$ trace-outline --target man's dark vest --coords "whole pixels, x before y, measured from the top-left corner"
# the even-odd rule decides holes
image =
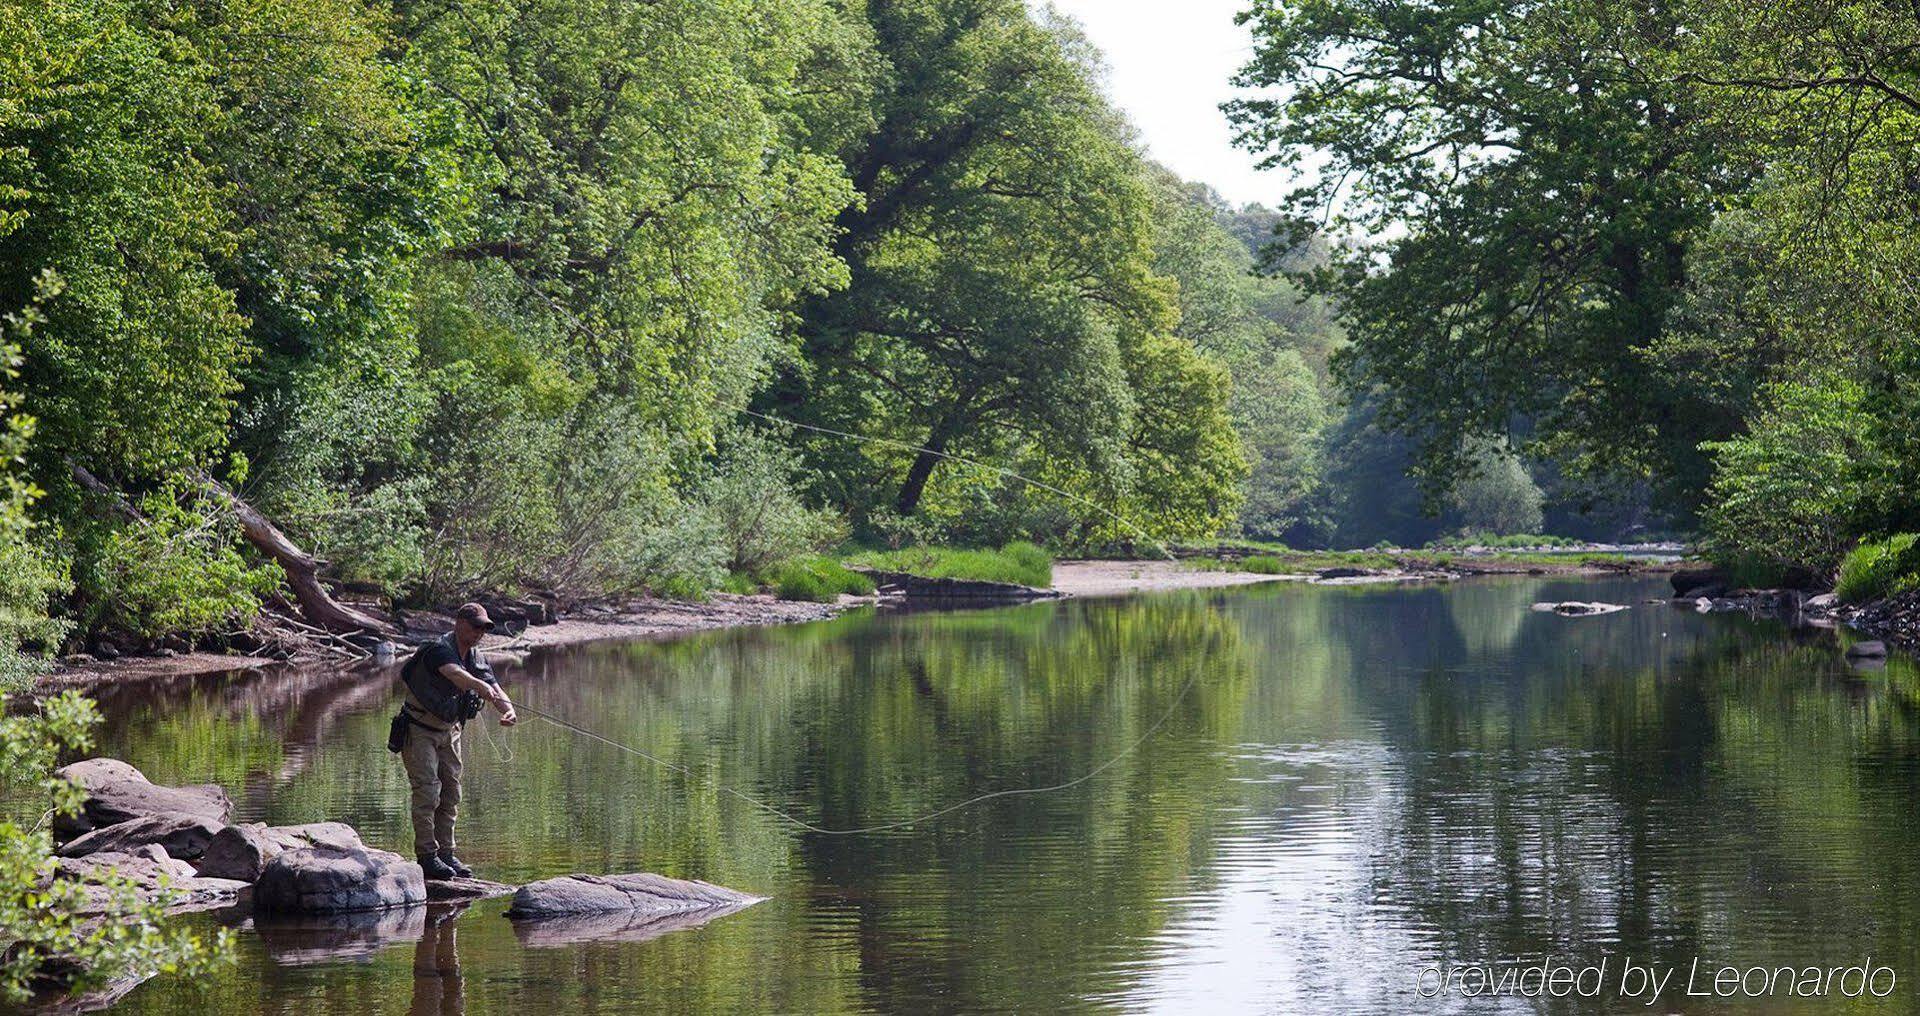
[[[448,723],[463,723],[478,716],[484,704],[478,693],[461,689],[435,670],[424,665],[424,660],[434,643],[427,643],[418,648],[403,667],[401,674],[402,681],[418,702],[436,717]],[[484,668],[473,671],[467,659],[460,655],[450,633],[440,639],[452,651],[452,655],[479,678],[491,684],[498,684],[493,675]]]

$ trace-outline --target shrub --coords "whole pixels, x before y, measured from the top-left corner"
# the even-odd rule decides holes
[[[1886,598],[1920,587],[1920,550],[1915,547],[1920,541],[1920,534],[1902,533],[1882,540],[1863,543],[1848,553],[1841,563],[1834,592],[1844,601],[1854,603]]]
[[[732,572],[757,573],[776,563],[828,548],[846,538],[846,528],[837,515],[805,507],[792,483],[794,459],[761,430],[743,427],[732,434],[711,472],[696,487],[693,499],[717,533],[723,562]]]
[[[114,625],[148,638],[171,633],[197,635],[213,631],[258,612],[263,599],[281,590],[281,574],[273,565],[251,563],[238,549],[238,527],[225,508],[197,492],[171,485],[140,500],[141,520],[123,524],[109,533],[93,566],[92,592]]]
[[[35,427],[33,418],[11,412],[12,396],[0,389],[0,693],[21,687],[46,667],[40,659],[23,654],[22,649],[56,649],[70,626],[46,616],[50,599],[69,590],[65,562],[33,541],[34,528],[26,512],[41,492],[12,467],[22,459]],[[25,335],[40,318],[35,307],[0,320],[0,381],[10,381],[16,376],[19,354],[16,339]]]
[[[1469,453],[1476,464],[1474,472],[1458,484],[1449,496],[1449,504],[1464,530],[1478,530],[1501,534],[1533,532],[1543,523],[1543,494],[1522,463],[1502,439],[1472,442]]]
[[[1872,423],[1864,407],[1866,393],[1859,383],[1843,378],[1816,378],[1805,381],[1777,384],[1766,390],[1764,407],[1742,437],[1702,445],[1714,458],[1715,473],[1707,492],[1702,548],[1711,559],[1726,565],[1748,557],[1783,567],[1802,566],[1825,573],[1841,559],[1864,511],[1865,477],[1880,454],[1871,440]]]
[[[75,879],[47,879],[53,860],[53,845],[46,814],[49,800],[54,814],[78,814],[84,794],[78,787],[52,772],[58,757],[83,754],[99,716],[92,702],[71,691],[39,702],[33,712],[0,719],[0,800],[8,803],[0,813],[0,938],[8,943],[6,962],[0,964],[0,1001],[21,1006],[50,974],[60,979],[69,999],[107,986],[118,978],[166,971],[189,976],[203,972],[230,958],[231,931],[217,930],[210,934],[163,920],[164,904],[145,899],[124,880],[110,879],[100,886],[88,886]]]

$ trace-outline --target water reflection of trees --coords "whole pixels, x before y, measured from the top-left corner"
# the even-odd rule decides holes
[[[1495,641],[1436,667],[1417,649],[1355,678],[1386,739],[1397,751],[1398,797],[1375,877],[1446,941],[1445,954],[1465,961],[1551,954],[1596,957],[1607,952],[1685,965],[1695,956],[1736,963],[1853,963],[1865,956],[1916,959],[1912,899],[1916,884],[1911,803],[1920,787],[1914,700],[1895,673],[1881,686],[1848,676],[1831,642],[1798,645],[1773,625],[1652,610],[1631,611],[1612,630],[1572,628],[1556,617],[1520,627],[1504,648]],[[1345,611],[1339,625],[1390,625],[1407,601],[1392,601],[1373,613]]]
[[[1799,644],[1768,625],[1650,607],[1579,621],[1527,612],[1532,599],[1640,599],[1646,584],[1580,585],[1537,579],[1404,589],[1288,588],[896,618],[855,617],[825,624],[547,654],[508,676],[520,698],[691,769],[683,775],[537,723],[471,740],[463,853],[502,879],[638,868],[732,884],[776,899],[695,932],[622,947],[521,949],[501,920],[463,921],[468,997],[475,995],[475,950],[504,978],[495,993],[569,1011],[642,998],[651,1009],[1063,1009],[1126,993],[1114,984],[1218,887],[1232,894],[1273,873],[1224,852],[1265,848],[1278,864],[1332,820],[1361,835],[1362,893],[1343,905],[1383,908],[1382,924],[1417,929],[1422,947],[1461,959],[1630,952],[1660,960],[1852,962],[1867,952],[1918,971],[1914,796],[1920,789],[1920,676],[1899,661],[1869,681],[1847,673],[1829,644]],[[404,845],[404,779],[383,749],[384,708],[334,709],[325,690],[283,701],[227,689],[186,693],[168,712],[131,710],[111,738],[157,756],[168,737],[244,780],[279,773],[260,805],[276,821],[345,816],[388,845]],[[828,827],[891,822],[985,791],[1070,780],[1124,750],[1172,708],[1165,729],[1103,777],[1062,794],[998,799],[917,830],[848,839],[804,833],[717,792],[724,782]],[[400,969],[330,976],[327,1012],[399,987]],[[319,729],[288,716],[330,717],[304,768],[289,768],[291,731]],[[1330,791],[1256,779],[1264,759],[1282,758]],[[197,1009],[158,981],[140,995],[153,1012]],[[198,1011],[248,1011],[242,986]],[[263,991],[293,990],[276,967]]]

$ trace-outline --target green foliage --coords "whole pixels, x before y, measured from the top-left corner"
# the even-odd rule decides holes
[[[100,888],[104,899],[91,901],[85,885],[70,879],[49,879],[54,853],[46,814],[16,813],[0,816],[0,938],[9,944],[0,966],[0,998],[15,1005],[26,1001],[34,988],[50,978],[75,997],[124,977],[142,978],[163,972],[193,976],[227,959],[229,933],[222,929],[211,936],[162,923],[164,906],[143,898],[122,880],[108,879]],[[60,755],[84,750],[98,717],[92,703],[73,691],[41,701],[36,712],[0,717],[0,793],[7,801],[50,801],[52,813],[75,814],[83,801],[77,786],[52,774]]]
[[[194,460],[222,442],[245,346],[233,295],[218,284],[212,263],[233,246],[233,224],[218,175],[204,160],[207,136],[225,119],[201,64],[181,52],[164,33],[142,24],[143,8],[122,0],[30,0],[0,9],[0,103],[0,307],[19,308],[38,300],[45,320],[27,343],[21,408],[39,419],[39,442],[50,451],[82,455],[99,469],[159,470]],[[62,283],[55,293],[41,289],[49,271]]]
[[[1309,355],[1323,362],[1335,333],[1315,301],[1308,302],[1288,280],[1256,276],[1254,249],[1271,237],[1237,236],[1230,227],[1239,216],[1259,216],[1257,211],[1235,212],[1204,186],[1184,184],[1162,170],[1154,172],[1156,209],[1155,268],[1179,283],[1180,335],[1226,366],[1231,376],[1230,412],[1249,461],[1243,503],[1237,514],[1238,529],[1251,536],[1277,538],[1308,523],[1324,467],[1320,438],[1327,421],[1320,379],[1309,365]],[[1149,468],[1178,470],[1166,462],[1155,462]]]
[[[1484,531],[1498,534],[1531,532],[1540,528],[1542,520],[1542,493],[1517,457],[1501,442],[1480,441],[1476,455],[1475,472],[1457,483],[1449,495],[1449,503],[1462,528],[1469,531]]]
[[[1722,562],[1749,556],[1779,567],[1803,566],[1822,573],[1833,569],[1846,551],[1866,509],[1868,478],[1878,456],[1864,410],[1865,391],[1859,384],[1842,378],[1816,378],[1770,386],[1764,406],[1745,436],[1705,446],[1715,462],[1703,546],[1708,556]]]
[[[847,148],[844,165],[861,198],[843,217],[836,251],[851,269],[851,285],[803,307],[801,359],[760,402],[782,416],[892,443],[859,445],[837,435],[809,434],[803,442],[816,496],[848,508],[860,524],[878,509],[946,516],[1001,477],[943,459],[953,453],[1030,475],[1158,531],[1185,533],[1217,528],[1233,515],[1242,472],[1217,366],[1177,335],[1174,285],[1154,268],[1155,204],[1145,165],[1126,139],[1127,128],[1100,92],[1095,55],[1073,27],[1045,15],[1038,23],[1019,0],[935,0],[931,3],[866,7],[877,71],[869,107],[876,127]],[[1044,491],[1011,487],[1007,518],[1031,535],[1065,514],[1068,537],[1088,541],[1115,527],[1103,513]],[[1166,474],[1169,456],[1195,455],[1188,477]]]
[[[1042,588],[1052,585],[1052,557],[1044,549],[1026,541],[1014,541],[998,549],[962,549],[932,546],[861,553],[847,558],[848,562],[883,570],[904,572],[925,577],[966,579],[1013,583]]]
[[[23,649],[55,650],[68,631],[68,624],[48,617],[49,598],[68,590],[65,563],[32,539],[34,528],[27,509],[41,493],[20,471],[36,423],[31,417],[11,412],[13,400],[4,387],[0,387],[0,690],[16,688],[44,668],[42,663]],[[13,340],[26,334],[39,319],[35,308],[31,306],[0,321],[0,385],[7,385],[17,376],[18,352]]]
[[[1860,603],[1891,597],[1920,587],[1920,541],[1920,535],[1902,532],[1882,540],[1864,542],[1847,553],[1841,562],[1834,591],[1843,602]]]
[[[1659,385],[1637,350],[1655,339],[1684,285],[1686,244],[1709,221],[1719,193],[1739,186],[1746,168],[1717,149],[1665,61],[1689,34],[1682,10],[1554,1],[1533,4],[1315,1],[1256,5],[1246,16],[1257,50],[1238,82],[1269,94],[1231,104],[1243,145],[1303,180],[1281,211],[1296,230],[1381,238],[1340,252],[1333,270],[1303,275],[1311,290],[1337,297],[1351,348],[1339,358],[1342,374],[1358,389],[1378,388],[1382,421],[1415,440],[1415,463],[1433,493],[1470,474],[1473,438],[1506,431],[1517,416],[1533,420],[1532,438],[1576,471],[1663,480],[1681,501],[1698,442],[1727,434],[1696,412],[1693,392]]]
[[[477,178],[471,214],[441,257],[482,267],[490,298],[553,333],[568,371],[625,400],[649,422],[708,433],[716,397],[735,398],[758,382],[776,345],[777,310],[797,298],[845,283],[847,267],[829,251],[835,216],[853,196],[831,153],[815,150],[809,142],[836,143],[863,121],[864,73],[833,54],[862,46],[861,30],[825,0],[765,4],[744,0],[671,0],[637,6],[620,0],[434,0],[405,6],[399,31],[406,44],[404,71],[432,84],[430,111],[447,125],[459,158]]]
[[[844,540],[847,532],[839,519],[830,513],[807,509],[793,488],[794,458],[762,431],[744,427],[730,435],[727,446],[709,474],[695,487],[694,504],[716,533],[723,563],[733,573],[754,573],[809,552],[823,550]]]
[[[137,506],[142,518],[116,526],[107,534],[83,589],[114,626],[148,638],[176,632],[195,635],[242,626],[259,608],[262,599],[281,591],[280,574],[273,566],[251,563],[238,549],[238,524],[217,502],[182,485],[165,488],[143,499]]]
[[[840,594],[861,596],[873,594],[875,587],[871,579],[847,569],[838,561],[824,557],[810,557],[782,563],[769,571],[769,582],[778,598],[785,600],[807,600],[817,602],[834,602]]]

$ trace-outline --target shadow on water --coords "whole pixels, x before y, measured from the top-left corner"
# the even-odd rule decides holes
[[[384,918],[359,926],[246,933],[234,971],[193,984],[161,978],[130,991],[124,1004],[150,1013],[362,1013],[414,992],[416,1010],[936,1012],[1093,1009],[1323,1012],[1504,1011],[1495,999],[1416,999],[1412,980],[1427,963],[1633,956],[1639,962],[1890,962],[1908,990],[1920,970],[1920,675],[1899,658],[1875,675],[1848,670],[1828,634],[1802,635],[1768,622],[1645,604],[1654,580],[1521,578],[1406,587],[1275,586],[950,613],[870,614],[796,628],[713,633],[677,642],[601,645],[541,654],[505,675],[520,699],[689,769],[677,773],[538,723],[472,732],[461,851],[489,877],[517,881],[576,871],[650,870],[734,886],[772,901],[676,935],[624,923],[516,929],[484,903],[465,916]],[[352,821],[375,845],[404,848],[405,780],[382,746],[389,694],[384,679],[325,672],[281,680],[243,675],[106,694],[104,746],[164,780],[221,780],[249,819]],[[1164,717],[1166,724],[1111,770],[1070,792],[996,799],[925,826],[860,838],[809,834],[718,793],[729,785],[829,828],[893,821],[984,792],[1071,780],[1123,752]],[[1634,604],[1627,612],[1586,619],[1530,612],[1530,602],[1567,598]],[[1546,1012],[1617,1011],[1612,998],[1538,1002]],[[1743,1004],[1671,997],[1690,1011],[1749,1012]],[[1844,1000],[1800,1000],[1786,1011],[1846,1011]]]

